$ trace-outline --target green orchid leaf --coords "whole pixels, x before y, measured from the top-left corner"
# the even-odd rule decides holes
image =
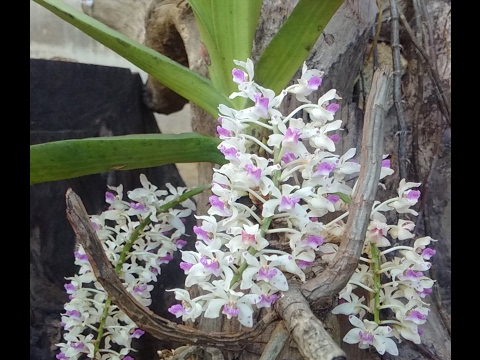
[[[33,0],[85,33],[154,77],[166,86],[185,98],[201,107],[214,117],[218,117],[218,105],[223,104],[234,107],[227,95],[214,87],[210,79],[200,75],[150,48],[141,44],[66,4],[61,0]]]
[[[223,164],[227,162],[222,154],[217,148],[221,140],[205,135],[197,133],[186,133],[182,134],[152,134],[132,135],[78,139],[57,141],[30,146],[30,184],[66,179],[86,175],[114,170],[127,170],[151,167],[174,163],[210,162],[218,164]]]
[[[246,61],[247,58],[251,58],[252,47],[262,5],[262,0],[189,0],[197,21],[201,39],[208,52],[210,77],[214,86],[223,93],[228,95],[238,90],[237,85],[232,80],[232,70],[235,66],[233,60]],[[246,98],[237,98],[232,101],[237,109],[245,104]]]
[[[350,196],[347,194],[339,192],[334,192],[334,194],[338,195],[341,200],[348,204],[351,204],[352,201]]]
[[[258,83],[265,87],[274,90],[277,94],[285,87],[306,59],[318,38],[330,20],[341,5],[346,0],[299,0],[296,6],[289,17],[285,22],[264,51],[256,65],[255,70],[255,78]]]

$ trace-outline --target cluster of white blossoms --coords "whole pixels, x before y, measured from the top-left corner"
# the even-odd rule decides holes
[[[186,275],[185,288],[197,286],[204,291],[193,299],[187,289],[172,289],[180,302],[170,307],[168,311],[184,321],[193,321],[202,315],[206,318],[216,318],[223,314],[229,319],[236,318],[245,327],[253,327],[254,311],[271,305],[289,288],[288,279],[292,277],[305,281],[315,262],[330,262],[335,256],[339,246],[331,240],[343,235],[353,189],[346,182],[358,174],[360,166],[354,159],[355,149],[349,149],[341,156],[335,153],[342,121],[334,119],[340,98],[334,89],[328,91],[313,104],[306,98],[321,85],[323,72],[303,66],[301,79],[278,94],[253,82],[253,63],[249,58],[246,62],[236,61],[232,76],[239,89],[230,98],[240,96],[251,100],[252,106],[239,111],[220,104],[217,130],[221,141],[218,148],[229,162],[214,171],[207,215],[197,216],[200,226],[194,226],[196,251],[183,251],[180,266]],[[420,198],[419,183],[406,182],[400,181],[397,198],[374,203],[358,268],[339,295],[341,304],[333,309],[333,314],[347,314],[354,328],[343,337],[345,342],[364,348],[372,346],[380,353],[399,354],[393,338],[420,343],[421,325],[425,323],[429,310],[424,298],[430,294],[434,281],[424,274],[432,266],[429,261],[436,251],[427,246],[434,240],[427,236],[414,240],[414,222],[401,218],[396,225],[388,224],[384,212],[395,211],[399,214],[418,215],[412,208]],[[182,220],[196,209],[189,197],[194,194],[167,184],[168,191],[156,189],[143,174],[140,179],[143,187],[128,192],[129,202],[123,200],[123,186],[111,187],[105,196],[110,209],[91,219],[108,257],[126,288],[146,307],[151,303],[150,292],[161,270],[160,265],[173,259],[173,254],[187,243],[181,239],[186,230]],[[131,360],[131,340],[144,334],[111,300],[96,280],[85,252],[80,246],[74,254],[81,271],[64,286],[71,297],[62,316],[65,343],[56,344],[61,350],[56,359],[77,359],[85,354],[90,358]],[[285,116],[278,109],[287,94],[292,94],[303,104]],[[249,135],[246,130],[251,126],[262,128],[266,134],[263,140]],[[390,160],[384,157],[379,178],[391,175]],[[302,110],[309,114],[310,122],[294,116]],[[325,216],[334,212],[342,214],[324,224]],[[391,241],[408,243],[413,245],[391,245]],[[253,144],[261,150],[257,153],[250,153]]]
[[[123,186],[114,187],[109,186],[110,191],[106,192],[106,201],[109,205],[109,209],[98,216],[91,216],[91,220],[108,258],[114,267],[127,290],[142,304],[147,307],[151,304],[152,281],[157,281],[157,277],[161,272],[161,265],[173,260],[173,253],[184,246],[187,242],[180,237],[185,233],[185,226],[182,219],[190,215],[195,209],[195,205],[191,199],[187,199],[174,208],[163,209],[185,192],[186,188],[176,188],[166,183],[168,190],[158,190],[143,174],[139,177],[143,187],[128,192],[129,201],[123,201]],[[96,279],[87,256],[80,244],[75,252],[75,264],[80,267],[78,274],[68,278],[69,282],[64,285],[70,300],[64,305],[65,312],[61,317],[62,325],[65,331],[63,337],[65,342],[56,344],[60,349],[56,359],[77,359],[85,357],[106,360],[134,360],[129,354],[135,350],[131,348],[132,339],[141,337],[144,332],[111,301],[101,284]]]
[[[231,72],[239,91],[232,94],[230,98],[240,96],[252,100],[253,106],[239,111],[220,104],[217,131],[222,141],[218,148],[229,162],[214,172],[208,215],[197,217],[202,223],[193,229],[197,236],[196,251],[183,251],[181,267],[187,276],[185,287],[197,285],[204,290],[202,295],[192,298],[187,290],[174,289],[176,298],[179,302],[168,310],[185,321],[194,320],[202,314],[207,318],[215,318],[223,314],[229,319],[236,317],[243,326],[252,327],[255,308],[270,307],[288,287],[287,276],[294,276],[305,282],[306,273],[317,257],[327,261],[333,259],[339,246],[328,240],[343,233],[352,189],[346,182],[346,176],[352,177],[359,172],[360,166],[354,159],[356,149],[350,149],[341,156],[334,153],[342,120],[334,120],[339,97],[334,89],[328,91],[313,104],[306,98],[321,85],[323,72],[303,66],[301,79],[276,96],[272,90],[261,87],[253,81],[254,72],[252,60],[234,62],[238,67]],[[379,212],[394,209],[399,213],[416,213],[409,208],[417,203],[420,191],[410,189],[421,184],[401,181],[397,197],[381,204],[375,203],[365,244],[366,265],[362,264],[340,296],[346,302],[335,309],[335,313],[349,314],[355,328],[344,337],[346,342],[359,344],[362,349],[373,345],[379,353],[398,353],[396,344],[388,337],[401,334],[404,338],[418,342],[418,324],[424,322],[428,310],[420,298],[428,294],[434,282],[421,273],[430,266],[426,261],[433,252],[425,247],[431,238],[418,239],[412,247],[396,247],[378,254],[371,254],[371,244],[382,247],[391,245],[385,235],[402,240],[413,238],[411,221],[400,220],[397,226],[387,225],[386,218]],[[286,116],[277,109],[289,92],[303,104]],[[373,268],[374,260],[384,260],[386,252],[395,250],[404,251],[404,257],[383,262],[378,270]],[[263,127],[270,133],[265,139],[257,139],[244,131],[251,125]],[[360,286],[372,292],[370,305],[366,306],[351,290]],[[271,234],[281,235],[285,245],[282,250],[271,248],[267,239]],[[378,320],[378,311],[388,308],[394,309],[397,320]],[[325,225],[321,220],[326,214],[342,210],[344,214]],[[389,161],[385,156],[382,166],[380,178],[393,174]],[[266,156],[261,156],[247,152],[253,141]],[[301,110],[308,112],[311,121],[293,117]],[[366,312],[375,317],[375,321],[361,320]],[[391,282],[381,285],[378,279],[391,276]],[[399,300],[402,296],[409,300],[406,304]]]
[[[332,310],[332,313],[349,315],[349,321],[355,327],[344,336],[345,343],[358,344],[360,348],[375,347],[380,354],[387,352],[393,355],[398,355],[397,344],[389,337],[395,337],[400,341],[404,338],[417,344],[421,343],[422,328],[418,326],[425,323],[429,312],[428,304],[423,299],[432,292],[434,281],[423,273],[431,268],[430,259],[436,252],[428,246],[435,240],[428,236],[415,239],[412,246],[398,245],[392,247],[389,238],[402,242],[414,238],[413,232],[415,225],[412,221],[399,219],[397,225],[388,225],[385,217],[381,212],[395,210],[401,214],[406,213],[417,215],[410,207],[416,203],[420,195],[420,191],[410,189],[421,185],[417,183],[407,183],[401,179],[397,197],[381,203],[377,202],[374,205],[363,251],[364,257],[349,282],[339,295],[342,303]],[[353,290],[359,290],[368,295],[368,300],[355,294]],[[373,321],[365,319],[366,313],[373,317]],[[380,312],[384,315],[388,308],[390,312],[383,319]],[[394,252],[399,255],[388,258]],[[387,248],[381,252],[379,248]]]
[[[219,148],[229,162],[214,172],[208,215],[196,217],[203,222],[193,230],[197,234],[196,251],[182,251],[182,268],[187,276],[185,286],[198,285],[205,293],[191,300],[187,290],[175,289],[176,299],[182,301],[168,310],[184,320],[193,320],[202,314],[207,318],[216,318],[223,312],[229,319],[235,317],[246,327],[252,327],[254,308],[270,307],[283,291],[288,290],[287,272],[305,281],[305,270],[313,264],[317,254],[330,255],[335,252],[336,246],[325,241],[325,235],[332,229],[317,221],[319,217],[344,207],[345,203],[341,200],[342,194],[349,195],[352,190],[344,181],[345,176],[359,172],[359,164],[350,160],[355,154],[355,148],[340,157],[333,153],[339,137],[334,131],[339,130],[342,121],[333,119],[339,105],[333,101],[341,98],[331,89],[314,104],[305,98],[321,85],[323,72],[309,69],[304,64],[301,79],[276,96],[272,90],[261,87],[253,81],[254,72],[252,60],[246,62],[234,61],[242,69],[235,68],[232,73],[239,91],[232,94],[231,99],[239,96],[250,99],[255,105],[242,110],[236,110],[220,104],[217,130],[221,141]],[[278,109],[287,93],[295,94],[298,100],[305,103],[286,117]],[[283,234],[289,251],[269,248],[268,236],[275,233]],[[264,141],[247,134],[245,130],[251,125],[261,126],[271,133]],[[310,114],[312,122],[306,123],[300,118],[293,117],[302,108]],[[246,152],[253,141],[267,157]],[[285,227],[269,226],[284,219]],[[250,198],[251,204],[245,205],[241,198]]]

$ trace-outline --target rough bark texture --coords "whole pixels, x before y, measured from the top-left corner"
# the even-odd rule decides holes
[[[309,304],[301,292],[300,287],[296,284],[290,281],[290,288],[275,305],[275,307],[285,322],[286,326],[291,338],[295,340],[301,355],[306,359],[311,360],[319,359],[332,360],[345,360],[345,353],[335,342],[331,341],[331,335],[327,333],[325,326],[312,312]],[[273,333],[272,338],[279,335]]]
[[[342,98],[340,118],[344,120],[342,143],[337,147],[340,154],[352,147],[361,148],[365,101],[370,90],[373,70],[382,64],[394,66],[396,76],[401,80],[400,97],[394,97],[399,87],[393,89],[391,101],[386,110],[384,151],[392,155],[395,174],[384,181],[388,191],[379,190],[378,196],[384,199],[395,194],[399,178],[399,161],[406,157],[405,168],[407,181],[422,182],[422,200],[417,210],[421,215],[411,219],[417,223],[416,233],[420,236],[428,235],[439,241],[435,245],[437,252],[429,275],[437,280],[436,290],[431,299],[431,311],[428,322],[424,325],[423,344],[418,345],[405,341],[399,344],[400,355],[395,359],[450,359],[451,298],[450,279],[451,238],[450,135],[450,0],[379,1],[371,0],[346,0],[325,29],[307,60],[308,65],[325,71],[324,81],[317,97],[334,87]],[[164,42],[183,40],[176,48],[186,50],[174,52],[172,58],[180,62],[187,56],[189,67],[205,75],[206,68],[201,57],[200,42],[188,9],[183,1],[145,1],[141,7],[142,16],[135,17],[135,26],[142,28],[135,30],[122,28],[115,18],[105,22],[125,34],[137,34],[137,40],[155,42],[155,35]],[[296,1],[264,0],[252,55],[255,61],[295,6]],[[380,356],[340,342],[350,326],[345,316],[325,316],[331,306],[335,305],[335,299],[329,299],[323,309],[315,307],[313,312],[324,321],[324,325],[338,342],[349,359],[390,359],[389,355]],[[266,343],[273,349],[277,347],[270,339],[285,336],[281,325],[272,324],[254,342],[250,343],[240,352],[225,353],[227,357],[247,360],[260,358]],[[196,109],[192,120],[194,130],[214,135],[214,120]],[[239,331],[240,327],[218,320],[201,323],[198,327],[207,332],[223,330]],[[297,343],[291,342],[278,353],[277,359],[302,359],[302,349],[298,352]],[[153,109],[170,97],[160,92],[151,92],[150,105]],[[375,36],[375,19],[378,13],[377,3],[381,6],[382,18],[379,35]],[[92,15],[98,18],[96,10],[113,0],[95,0]],[[159,6],[171,6],[170,18],[165,18],[163,13],[153,10]],[[298,105],[294,99],[284,103],[283,111],[289,112]],[[208,182],[210,173],[206,164],[201,173]],[[155,19],[170,25],[155,24],[154,14],[162,15]],[[150,28],[157,32],[141,38],[142,31],[148,34]],[[131,5],[126,5],[126,15],[131,11]]]

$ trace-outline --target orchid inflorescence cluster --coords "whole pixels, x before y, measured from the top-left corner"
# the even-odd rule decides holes
[[[303,282],[306,278],[306,273],[318,257],[328,262],[336,255],[338,245],[328,240],[343,234],[352,190],[346,180],[359,172],[361,166],[353,160],[356,150],[351,148],[341,156],[334,153],[342,121],[333,119],[339,106],[336,100],[341,99],[334,89],[328,91],[313,104],[306,98],[321,85],[323,72],[303,66],[301,78],[276,96],[274,92],[255,83],[253,63],[249,58],[246,62],[236,61],[232,74],[239,91],[232,94],[229,98],[242,97],[252,100],[252,106],[242,110],[236,110],[220,104],[217,130],[221,141],[219,148],[229,162],[214,171],[208,216],[198,216],[203,225],[194,228],[198,240],[195,244],[197,251],[183,251],[181,266],[187,276],[185,286],[198,285],[205,293],[192,299],[186,290],[175,289],[176,299],[182,301],[168,310],[184,320],[194,320],[203,313],[205,318],[217,318],[221,312],[229,318],[236,317],[243,326],[252,327],[254,308],[270,307],[288,287],[286,275],[298,277]],[[429,237],[417,239],[412,247],[398,245],[379,253],[378,248],[391,246],[386,236],[402,241],[413,237],[414,222],[400,219],[397,225],[388,225],[383,212],[395,209],[400,214],[417,214],[410,208],[418,202],[420,191],[411,189],[421,185],[401,180],[397,197],[381,203],[375,202],[366,236],[362,262],[340,296],[344,303],[335,308],[334,313],[350,314],[350,321],[355,327],[343,339],[349,343],[358,343],[361,348],[373,346],[381,353],[398,354],[397,346],[389,337],[403,338],[420,343],[418,325],[425,322],[429,306],[421,299],[431,292],[433,281],[422,273],[431,267],[427,260],[435,251],[426,247],[433,240]],[[278,110],[286,94],[294,94],[297,100],[303,104],[285,116]],[[264,142],[246,133],[252,123],[270,132]],[[281,234],[289,250],[272,249],[267,237]],[[388,157],[383,158],[380,179],[393,173]],[[380,320],[379,313],[383,308],[395,311],[396,320]],[[356,287],[370,292],[368,306],[353,291]],[[325,224],[320,221],[324,215],[343,210],[342,215]],[[247,151],[253,141],[266,156],[262,157]],[[305,110],[310,116],[310,123],[293,116]],[[386,262],[385,255],[397,250],[403,255]],[[253,204],[246,205],[240,200],[247,196]],[[373,316],[373,321],[363,319],[367,313]],[[275,220],[281,220],[282,226],[275,226]],[[390,281],[381,283],[386,277]]]
[[[173,305],[167,310],[184,321],[194,321],[203,314],[204,318],[216,318],[223,314],[229,319],[236,318],[245,327],[252,327],[256,309],[271,307],[288,287],[289,278],[294,277],[304,282],[309,271],[320,262],[327,263],[334,258],[338,249],[338,243],[331,241],[343,234],[353,188],[346,182],[359,173],[360,166],[354,159],[357,150],[351,148],[341,156],[335,153],[342,121],[334,119],[340,98],[334,89],[328,91],[313,104],[306,98],[321,86],[323,72],[303,66],[301,78],[278,95],[254,82],[254,63],[248,58],[246,62],[236,61],[232,74],[238,89],[229,98],[244,97],[253,105],[239,111],[220,104],[217,130],[221,141],[218,148],[229,162],[214,170],[207,215],[198,215],[199,226],[193,228],[197,238],[194,251],[181,251],[181,268],[186,275],[185,287],[199,286],[202,294],[193,298],[187,289],[172,289],[180,303]],[[412,246],[391,246],[390,239],[401,242],[414,238],[412,221],[400,219],[396,225],[389,225],[384,212],[395,211],[399,214],[418,214],[410,208],[416,204],[420,196],[419,183],[406,182],[402,178],[398,190],[398,196],[383,202],[374,202],[360,264],[345,288],[339,293],[340,303],[332,313],[348,315],[353,328],[345,335],[344,341],[366,349],[373,345],[379,353],[398,354],[397,344],[390,337],[420,343],[420,325],[426,321],[429,305],[422,299],[430,293],[434,282],[423,273],[430,268],[429,258],[436,252],[427,246],[434,240],[429,237],[417,238]],[[155,280],[162,262],[168,262],[174,252],[185,243],[180,238],[185,230],[180,218],[189,215],[194,209],[193,202],[182,202],[187,209],[160,211],[162,204],[185,191],[168,186],[172,194],[159,204],[159,197],[167,194],[157,189],[142,177],[143,188],[129,192],[131,204],[122,200],[122,187],[115,188],[117,195],[106,193],[110,209],[92,220],[112,264],[119,266],[119,273],[127,288],[148,307],[150,303],[148,282]],[[62,353],[65,358],[76,358],[71,344],[88,344],[92,339],[80,334],[87,328],[96,329],[91,324],[98,323],[104,309],[100,306],[107,296],[93,277],[86,261],[77,257],[77,263],[82,266],[80,275],[71,278],[72,300],[65,307],[67,312],[63,317],[70,349]],[[112,304],[105,326],[106,331],[105,345],[113,341],[125,347],[121,354],[128,355],[131,338],[137,328]],[[285,117],[278,109],[287,94],[293,94],[302,104]],[[129,263],[120,255],[135,230],[138,236],[128,254]],[[248,134],[249,126],[257,126],[268,133],[263,140]],[[380,179],[394,173],[386,156],[382,162]],[[310,122],[294,116],[302,110],[309,114]],[[324,224],[322,217],[342,214]],[[145,218],[153,223],[137,231]],[[94,289],[84,289],[81,284],[94,282]],[[105,226],[106,219],[116,221],[115,227]],[[71,311],[78,311],[79,318],[75,319]],[[283,246],[272,246],[272,239]],[[139,221],[132,221],[130,216],[137,216]],[[254,144],[258,152],[249,151]]]
[[[129,201],[123,200],[123,186],[109,186],[110,191],[106,191],[106,201],[109,205],[108,209],[98,216],[91,216],[91,221],[98,237],[102,244],[108,259],[112,264],[125,287],[141,304],[147,307],[151,304],[152,281],[156,281],[161,272],[161,265],[169,263],[173,258],[173,254],[187,243],[182,237],[185,233],[184,218],[190,215],[196,208],[194,202],[185,195],[186,188],[175,188],[170,184],[165,184],[168,190],[159,190],[147,180],[146,176],[142,174],[140,180],[142,187],[128,192]],[[59,343],[60,353],[56,355],[56,359],[77,359],[86,357],[105,360],[134,360],[129,354],[134,350],[131,346],[132,340],[140,337],[145,333],[129,317],[114,304],[100,283],[96,280],[91,264],[83,248],[80,244],[75,251],[75,264],[79,266],[79,274],[68,278],[69,282],[64,285],[70,300],[64,307],[65,311],[61,319],[64,330],[64,343]],[[178,201],[182,196],[187,198]]]
[[[420,183],[406,183],[402,178],[398,191],[398,196],[381,203],[375,201],[366,235],[361,261],[345,288],[339,294],[341,304],[333,309],[331,313],[349,315],[349,321],[354,327],[345,336],[343,340],[348,343],[357,344],[361,348],[375,347],[380,354],[387,352],[393,355],[398,355],[397,344],[389,337],[396,337],[400,342],[404,338],[417,344],[421,343],[420,335],[424,331],[418,326],[425,323],[429,311],[428,304],[423,299],[432,292],[434,281],[423,273],[431,268],[430,259],[436,252],[428,246],[435,240],[428,236],[415,239],[413,246],[396,245],[392,246],[387,236],[400,242],[414,238],[414,223],[409,220],[399,219],[397,225],[388,225],[386,218],[381,212],[395,210],[399,213],[418,214],[410,207],[416,203],[421,192],[410,188],[420,186]],[[363,296],[359,297],[353,290],[357,289],[367,294],[367,299]],[[393,315],[383,319],[382,314],[389,310]],[[400,255],[388,258],[394,251]],[[366,313],[372,316],[371,320],[365,318]],[[379,248],[388,248],[381,252]]]

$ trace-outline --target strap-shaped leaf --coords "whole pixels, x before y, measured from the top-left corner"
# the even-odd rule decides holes
[[[101,43],[151,75],[166,86],[207,111],[214,117],[218,117],[218,104],[224,104],[232,108],[233,106],[227,95],[216,89],[208,78],[202,76],[161,54],[112,29],[100,22],[66,4],[61,0],[33,0],[39,4]]]
[[[330,20],[341,5],[346,0],[300,0],[288,18],[262,54],[255,68],[255,78],[258,83],[265,87],[273,90],[277,93],[285,87],[305,60],[313,47],[318,38]]]
[[[220,144],[220,139],[197,133],[185,133],[183,134],[146,134],[66,140],[45,143],[30,146],[30,184],[65,179],[113,170],[127,170],[151,167],[174,163],[209,162],[220,164],[226,163],[224,156],[216,147]]]
[[[189,0],[196,18],[202,41],[207,49],[210,60],[209,73],[214,86],[223,93],[228,95],[237,90],[237,86],[232,80],[232,70],[235,66],[233,59],[244,61],[251,56],[253,42],[263,0]],[[232,102],[239,107],[245,104],[245,98],[238,98]]]

